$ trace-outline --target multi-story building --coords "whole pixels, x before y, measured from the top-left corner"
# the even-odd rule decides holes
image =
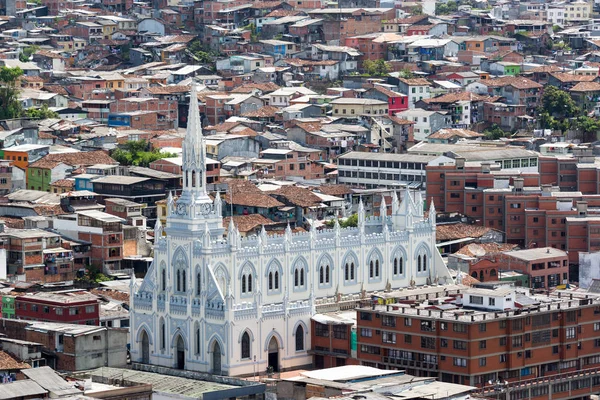
[[[68,290],[57,292],[41,292],[16,296],[15,302],[16,308],[15,315],[17,319],[51,322],[55,322],[90,325],[99,325],[100,321],[99,312],[99,301],[97,296],[86,291],[78,290]]]
[[[600,361],[600,325],[597,321],[600,310],[600,300],[596,297],[556,292],[550,296],[529,294],[529,290],[503,286],[494,289],[457,287],[434,287],[431,293],[419,291],[382,294],[383,304],[375,300],[372,306],[357,309],[358,350],[357,356],[362,365],[385,367],[389,369],[401,369],[413,375],[439,377],[442,381],[472,385],[480,388],[490,397],[495,397],[501,389],[511,394],[510,398],[547,399],[568,399],[586,396],[600,388],[600,375],[597,368]],[[499,380],[503,385],[494,385]]]
[[[530,285],[532,289],[540,289],[547,290],[569,282],[569,260],[568,255],[565,251],[549,247],[510,251],[489,256],[477,257],[469,266],[469,274],[481,282],[501,280],[503,270],[508,271],[516,271],[528,276]]]
[[[74,214],[68,214],[56,216],[53,222],[54,229],[68,236],[91,243],[91,251],[90,260],[91,265],[102,268],[106,272],[111,272],[115,270],[119,270],[123,254],[123,224],[125,220],[116,216],[96,210],[89,210],[85,211],[80,211]]]
[[[426,180],[426,169],[429,163],[436,159],[450,161],[452,160],[443,156],[434,156],[403,154],[360,152],[354,151],[341,155],[338,159],[338,182],[352,186],[360,186],[368,188],[385,187],[398,187],[413,183],[425,186]]]
[[[4,318],[15,318],[15,297],[10,295],[3,294],[2,296],[1,303],[2,308],[1,311],[1,317]]]
[[[415,104],[420,100],[427,99],[431,97],[431,83],[427,80],[423,78],[411,78],[413,79],[400,78],[398,84],[399,88],[399,92],[409,96],[409,108],[411,109],[415,108]]]
[[[356,341],[351,340],[353,336],[356,337],[356,310],[322,314],[317,314],[311,318],[311,338],[314,367],[318,369],[337,367],[347,365],[354,365],[358,364],[356,357]]]
[[[453,212],[465,215],[485,226],[504,231],[508,242],[527,247],[551,247],[567,251],[570,263],[578,263],[578,252],[593,252],[600,249],[600,221],[595,211],[600,205],[600,195],[586,195],[579,191],[561,191],[559,187],[541,183],[544,177],[555,176],[557,170],[541,167],[542,173],[501,171],[498,164],[491,169],[489,162],[466,167],[462,159],[457,159],[457,164],[427,166],[427,200],[433,201],[439,211],[448,213]],[[595,181],[587,182],[578,175],[579,171],[575,169],[561,169],[563,179],[569,171],[573,179],[565,182],[587,187],[594,187]],[[564,160],[573,160],[569,158],[558,158],[559,165]],[[531,164],[531,159],[517,160]],[[569,161],[569,165],[575,166],[574,162]]]
[[[63,248],[60,234],[39,229],[5,229],[0,235],[0,246],[7,251],[7,271],[9,276],[30,282],[54,282],[75,279],[75,272],[71,250]]]

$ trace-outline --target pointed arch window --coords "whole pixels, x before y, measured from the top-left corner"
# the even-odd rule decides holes
[[[200,354],[201,345],[200,336],[200,328],[198,327],[196,327],[195,332],[195,354]]]
[[[421,272],[422,268],[422,259],[421,255],[418,255],[418,265],[417,272]]]
[[[268,277],[268,288],[269,290],[273,290],[274,289],[273,280],[273,272],[269,272]]]
[[[201,295],[201,276],[200,272],[197,272],[196,279],[196,295],[199,296]]]
[[[186,291],[187,284],[186,283],[186,272],[184,269],[182,272],[182,284],[181,291],[184,292]]]
[[[274,277],[274,289],[277,290],[279,289],[279,272],[277,271],[275,271]]]
[[[181,291],[181,271],[179,270],[177,270],[176,275],[176,291],[179,292]]]
[[[324,283],[324,268],[322,265],[319,270],[319,283],[322,284]]]
[[[253,292],[252,291],[252,275],[250,274],[248,274],[247,281],[247,288],[249,293]]]
[[[250,357],[250,336],[247,331],[242,335],[241,344],[241,358],[244,359],[249,359]]]
[[[424,272],[427,271],[427,255],[423,255],[423,270]]]
[[[241,289],[242,293],[246,293],[246,275],[244,275],[242,276],[241,285]]]
[[[306,263],[302,260],[296,261],[293,267],[294,273],[294,290],[305,290],[306,286]]]
[[[166,291],[166,270],[163,268],[161,272],[161,287],[162,291]]]
[[[355,265],[352,261],[350,269],[350,280],[354,280],[355,278]]]
[[[166,346],[166,333],[164,320],[161,317],[160,326],[160,346],[161,350],[165,350]]]
[[[349,279],[349,265],[347,262],[345,265],[345,280],[348,281]]]
[[[325,272],[325,283],[329,284],[330,282],[330,266],[328,265],[326,265]]]
[[[269,263],[267,267],[267,272],[266,279],[267,277],[267,282],[266,286],[268,289],[269,294],[274,294],[280,292],[280,280],[281,274],[279,271],[281,270],[281,266],[278,262],[274,260]]]
[[[298,325],[295,332],[295,345],[296,351],[303,351],[304,349],[304,329],[302,325]]]

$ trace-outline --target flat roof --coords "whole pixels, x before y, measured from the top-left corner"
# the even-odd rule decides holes
[[[113,215],[97,210],[84,210],[76,212],[78,215],[82,215],[90,218],[100,220],[104,222],[111,223],[124,222],[126,220]]]
[[[546,258],[566,257],[567,253],[564,251],[550,247],[543,248],[537,248],[521,250],[505,252],[506,255],[526,261],[534,261]]]
[[[382,370],[377,368],[359,365],[345,365],[347,366],[336,367],[311,371],[302,372],[302,375],[311,378],[330,381],[346,381],[358,379],[371,378],[379,377],[389,375],[397,374],[401,371],[395,370]]]
[[[433,160],[439,156],[403,154],[383,153],[364,152],[352,151],[337,158],[342,159],[372,160],[384,161],[399,162],[414,162],[427,163]]]
[[[38,384],[31,380],[19,380],[14,382],[3,384],[0,391],[0,400],[7,400],[35,396],[44,397],[48,392]]]

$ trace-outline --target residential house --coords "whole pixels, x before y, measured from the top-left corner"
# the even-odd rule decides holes
[[[348,117],[353,118],[367,116],[389,114],[388,106],[388,102],[379,100],[364,98],[339,98],[334,100],[330,103],[333,107],[333,116],[338,117]]]
[[[413,129],[414,142],[425,141],[428,136],[432,133],[434,133],[441,129],[451,127],[451,117],[445,112],[425,110],[423,109],[411,109],[396,114],[397,117],[414,122]]]
[[[394,116],[396,112],[400,112],[408,109],[409,104],[409,98],[407,95],[393,91],[381,85],[375,84],[372,88],[368,89],[363,95],[363,98],[366,98],[384,101],[388,102],[388,112],[390,116]]]
[[[398,83],[399,91],[404,94],[408,96],[408,100],[409,108],[414,109],[417,101],[430,98],[431,86],[430,82],[423,78],[400,78]]]
[[[38,160],[30,164],[27,170],[27,188],[32,190],[51,191],[50,185],[55,181],[64,179],[75,169],[82,167],[91,166],[97,164],[118,165],[118,162],[114,160],[104,151],[61,153],[49,154]]]
[[[358,71],[358,60],[361,55],[359,51],[351,47],[341,46],[334,46],[319,44],[313,44],[311,50],[311,58],[314,60],[335,60],[340,62],[339,67],[341,73],[346,74],[346,73]]]
[[[506,104],[515,105],[524,105],[528,115],[533,115],[538,107],[541,98],[543,86],[540,84],[524,77],[501,77],[485,81],[485,84],[489,89],[489,94],[493,96],[500,96],[506,99]]]

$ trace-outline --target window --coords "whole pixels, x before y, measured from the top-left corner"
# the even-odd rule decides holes
[[[38,310],[38,305],[34,304],[31,307],[31,311],[37,312]]]
[[[407,334],[406,334],[405,333],[404,338],[405,343],[410,344],[412,343],[412,336]]]
[[[325,324],[317,323],[316,322],[315,331],[315,335],[317,336],[324,337],[328,337],[329,335],[329,326]]]
[[[522,347],[522,336],[518,335],[520,336],[513,336],[512,339],[512,346],[515,347]]]
[[[499,357],[499,362],[501,363],[505,363],[506,361],[506,354],[501,354]]]
[[[466,367],[467,364],[467,360],[464,358],[456,358],[456,356],[453,360],[453,365],[455,366],[462,367]]]
[[[479,361],[479,366],[481,367],[486,366],[486,358],[484,357],[482,358],[480,358]]]
[[[304,329],[302,325],[298,325],[298,326],[295,333],[296,351],[304,351]]]
[[[63,315],[63,308],[56,308],[55,313],[56,311],[56,315]]]
[[[348,329],[346,325],[334,325],[333,328],[333,337],[337,339],[347,339],[347,329]]]
[[[241,346],[241,358],[244,359],[249,359],[250,357],[250,337],[247,331],[242,335]]]
[[[404,321],[404,325],[408,327],[408,326],[412,326],[412,322],[411,318],[406,318],[405,316]]]
[[[73,308],[69,308],[69,315],[78,315],[79,313],[79,309],[76,307],[71,307]]]
[[[382,342],[384,343],[395,344],[396,342],[396,334],[391,332],[382,332]]]
[[[467,343],[464,341],[454,340],[453,343],[453,348],[459,350],[466,350],[467,348]]]
[[[393,327],[397,326],[396,325],[395,317],[391,316],[384,315],[382,318],[382,326]]]
[[[85,311],[87,313],[94,313],[95,311],[95,306],[91,305],[93,306],[86,306]]]
[[[575,327],[567,327],[566,330],[566,340],[573,339],[577,336],[576,335]]]
[[[360,319],[362,320],[366,320],[371,321],[372,319],[372,314],[368,312],[361,312],[360,315]]]
[[[477,304],[482,305],[483,303],[483,298],[482,296],[478,296],[470,295],[469,297],[471,305],[472,304]]]
[[[458,323],[454,323],[453,326],[453,331],[456,332],[463,333],[467,332],[467,325]]]
[[[365,328],[361,328],[361,337],[372,337],[372,329]]]
[[[431,337],[423,337],[425,336],[421,337],[421,348],[430,349],[435,349],[435,338]]]
[[[393,274],[396,275],[401,275],[404,273],[403,268],[403,257],[395,257],[393,261]]]
[[[485,349],[487,348],[487,344],[486,340],[483,340],[479,342],[479,348],[481,349]]]

